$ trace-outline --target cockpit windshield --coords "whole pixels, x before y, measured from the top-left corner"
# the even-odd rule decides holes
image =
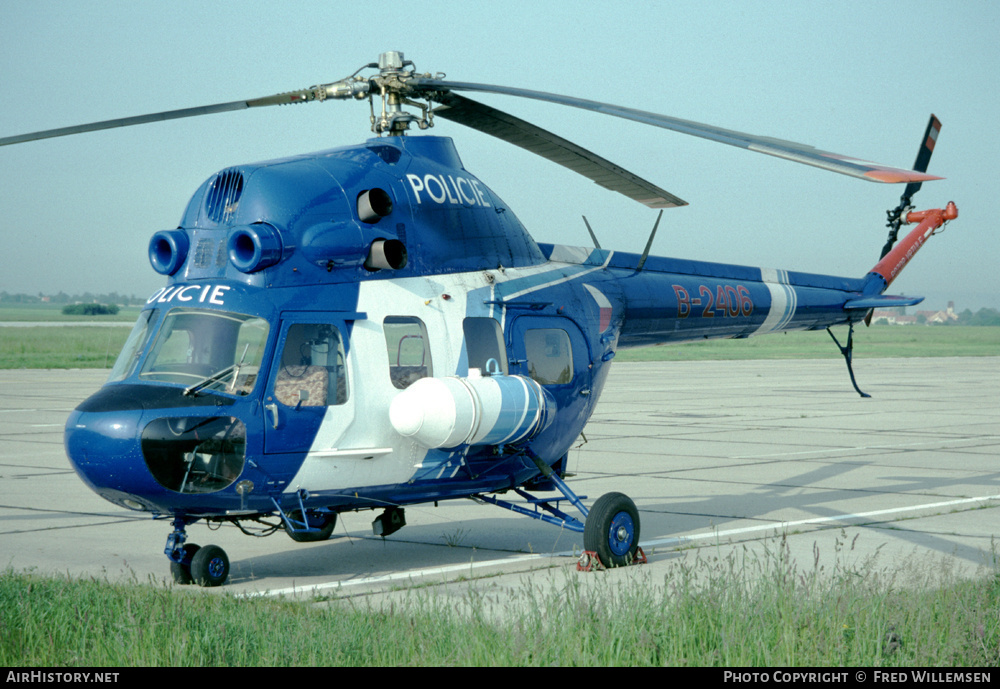
[[[265,319],[238,313],[186,308],[174,308],[166,314],[149,354],[139,373],[140,379],[185,384],[191,392],[203,389],[213,389],[239,395],[248,395],[256,384],[270,327]]]
[[[119,381],[131,375],[147,342],[150,332],[150,323],[155,320],[156,310],[144,310],[140,314],[109,375],[108,382]]]

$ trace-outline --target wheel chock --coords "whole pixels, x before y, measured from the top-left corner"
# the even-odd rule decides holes
[[[577,571],[603,571],[607,569],[595,551],[583,551],[577,563]],[[647,564],[648,560],[642,548],[638,547],[635,557],[628,563],[630,565]]]
[[[577,571],[602,571],[606,569],[600,560],[598,554],[594,551],[583,551],[577,563]]]

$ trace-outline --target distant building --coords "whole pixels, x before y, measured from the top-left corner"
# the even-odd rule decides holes
[[[905,315],[894,309],[874,310],[872,322],[893,325],[914,325],[919,323],[930,324],[943,324],[957,322],[959,318],[954,309],[954,302],[949,301],[946,311],[917,311],[915,315]]]
[[[946,310],[942,311],[918,311],[917,316],[924,316],[926,324],[943,324],[958,321],[958,316],[954,310],[954,302],[948,302],[948,306]]]

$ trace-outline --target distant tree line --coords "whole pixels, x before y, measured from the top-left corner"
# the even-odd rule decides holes
[[[953,324],[957,325],[982,326],[1000,326],[1000,311],[992,308],[982,308],[974,313],[968,308],[958,314],[958,321]]]
[[[116,292],[96,294],[88,292],[80,294],[69,295],[61,291],[53,295],[46,295],[40,292],[36,295],[32,295],[23,293],[11,294],[5,291],[0,291],[0,303],[35,304],[47,303],[58,304],[86,304],[90,303],[111,304],[120,306],[141,305],[145,304],[145,299],[134,295],[124,295]]]

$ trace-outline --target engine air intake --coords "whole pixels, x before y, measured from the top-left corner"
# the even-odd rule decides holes
[[[247,226],[237,226],[230,231],[227,245],[230,262],[241,272],[250,273],[258,271],[278,263],[282,256],[282,244],[280,236],[276,228],[265,223],[257,223]]]
[[[149,260],[154,270],[161,274],[170,276],[178,271],[186,259],[189,247],[189,240],[187,234],[181,230],[167,230],[154,233],[149,245]]]

